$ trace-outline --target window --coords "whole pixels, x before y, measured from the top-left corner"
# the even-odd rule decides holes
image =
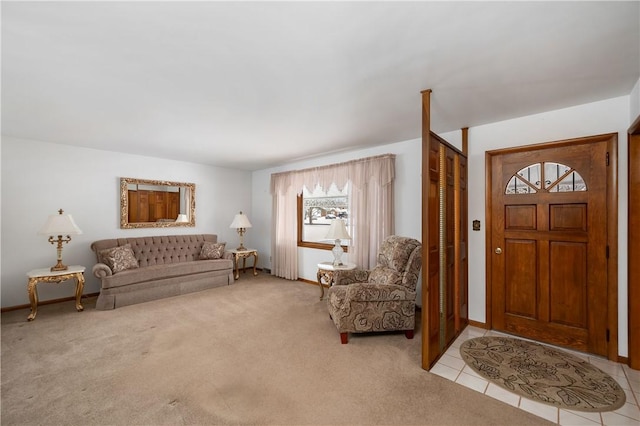
[[[563,192],[586,191],[587,187],[581,175],[574,169],[563,164],[551,162],[540,163],[532,164],[518,171],[509,181],[505,190],[505,194],[529,194],[539,192]]]
[[[348,185],[348,197],[349,208],[347,212],[348,227],[351,238],[349,248],[349,260],[365,270],[376,265],[378,250],[383,239],[394,233],[394,202],[395,154],[384,154],[377,156],[353,160],[342,163],[271,174],[271,191],[273,198],[273,231],[271,244],[272,250],[272,274],[287,279],[298,280],[298,255],[299,247],[316,247],[329,250],[331,242],[306,242],[302,241],[303,225],[303,198],[300,194],[304,187],[313,189],[318,185],[329,190],[333,182],[338,188]],[[334,195],[330,193],[324,196]]]
[[[342,219],[349,227],[349,206],[348,185],[342,190],[338,190],[335,185],[332,185],[327,192],[317,185],[312,193],[304,187],[302,194],[298,196],[298,246],[330,250],[334,245],[324,238],[333,219]],[[348,240],[342,244],[347,249]]]

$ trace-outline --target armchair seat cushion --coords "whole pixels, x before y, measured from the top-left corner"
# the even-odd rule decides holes
[[[410,291],[406,288],[400,285],[388,284],[376,284],[364,283],[360,285],[356,285],[335,287],[331,294],[338,300],[345,300],[367,302],[402,301],[415,301],[416,293]]]

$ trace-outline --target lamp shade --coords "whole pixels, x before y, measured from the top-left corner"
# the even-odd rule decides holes
[[[236,228],[234,229],[244,228],[248,228],[252,227],[252,226],[247,216],[240,211],[238,214],[236,214],[230,226],[230,228]]]
[[[63,210],[59,210],[59,214],[50,215],[45,224],[40,230],[38,234],[55,236],[60,235],[78,235],[82,234],[82,230],[77,225],[72,216],[68,214],[64,214]]]
[[[331,240],[349,240],[350,237],[346,228],[345,222],[341,219],[333,219],[331,223],[330,227],[324,239]]]

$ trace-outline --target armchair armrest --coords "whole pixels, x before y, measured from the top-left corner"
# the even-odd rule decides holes
[[[224,251],[222,258],[225,259],[234,260],[233,253],[229,251]]]
[[[363,283],[347,287],[345,298],[350,301],[365,302],[405,301],[415,301],[416,293],[411,291],[404,286],[392,284],[375,284]]]
[[[370,270],[339,270],[334,272],[333,278],[334,282],[334,285],[347,285],[355,283],[364,283],[368,281]]]
[[[97,263],[99,264],[94,265],[92,271],[92,272],[95,277],[100,279],[112,275],[112,272],[110,268],[106,264],[102,263]]]

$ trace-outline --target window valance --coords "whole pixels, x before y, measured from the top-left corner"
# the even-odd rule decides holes
[[[271,195],[277,194],[284,195],[292,186],[297,192],[302,191],[303,186],[312,192],[318,184],[322,188],[328,189],[333,183],[341,191],[350,180],[355,187],[362,188],[372,180],[380,186],[385,186],[391,184],[395,177],[395,154],[385,154],[384,155],[369,157],[346,162],[298,170],[271,174]]]

